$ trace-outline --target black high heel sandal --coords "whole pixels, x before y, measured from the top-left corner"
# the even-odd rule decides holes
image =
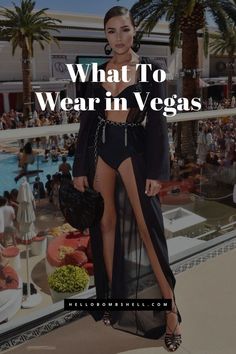
[[[102,317],[103,322],[106,326],[110,326],[111,324],[111,319],[112,317],[110,312],[106,310],[104,313],[103,318]]]
[[[167,326],[171,332],[172,333],[166,333],[165,336],[165,344],[168,350],[172,352],[176,351],[179,347],[182,342],[181,334],[175,334],[176,329],[178,325],[179,323],[180,325],[178,314],[177,306],[175,305],[177,311],[176,313],[173,309],[170,311],[166,311],[166,315],[173,313],[177,315],[177,323],[174,329],[172,331],[168,325]]]

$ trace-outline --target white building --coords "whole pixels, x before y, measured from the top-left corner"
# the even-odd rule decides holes
[[[84,15],[73,13],[54,12],[49,12],[50,16],[60,19],[62,22],[59,27],[60,33],[54,33],[59,40],[60,48],[54,43],[45,46],[44,52],[36,43],[34,50],[34,57],[32,60],[32,85],[33,91],[60,91],[62,96],[76,97],[76,92],[75,85],[69,81],[69,75],[65,63],[88,63],[94,61],[100,62],[108,59],[103,51],[106,43],[103,28],[103,19],[99,16]],[[13,57],[10,43],[6,41],[0,41],[0,113],[4,111],[8,111],[12,108],[22,110],[22,87],[21,56],[20,49],[17,49]],[[167,71],[167,66],[169,71],[168,77],[173,79],[176,72],[176,62],[175,57],[170,55],[168,44],[168,24],[165,22],[161,22],[150,37],[145,37],[142,42],[141,47],[139,51],[140,55],[158,58],[163,68]]]
[[[65,63],[80,63],[101,62],[107,59],[103,49],[106,43],[103,28],[103,21],[102,17],[82,14],[58,12],[49,12],[50,16],[60,19],[62,22],[59,27],[60,33],[55,32],[55,36],[59,39],[60,47],[53,43],[46,45],[44,51],[36,44],[34,50],[34,57],[32,60],[32,87],[33,91],[60,91],[62,96],[76,97],[76,89],[74,84],[70,82],[69,75]],[[22,87],[21,56],[20,49],[17,49],[13,57],[10,43],[6,41],[0,41],[0,113],[9,111],[12,108],[22,111]],[[155,28],[151,35],[143,38],[139,52],[140,56],[146,56],[158,59],[163,69],[168,72],[168,80],[169,94],[175,93],[179,93],[179,71],[181,67],[181,50],[177,50],[174,55],[170,55],[169,44],[169,31],[167,22],[160,22]],[[209,83],[210,63],[210,57],[204,58],[202,47],[202,39],[199,38],[199,60],[202,76]],[[226,82],[225,78],[221,78],[221,85]],[[32,99],[38,108],[34,94]],[[216,79],[210,84],[217,84]],[[215,74],[215,70],[211,72]]]

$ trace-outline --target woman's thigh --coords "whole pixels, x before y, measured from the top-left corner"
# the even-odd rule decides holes
[[[116,218],[115,204],[114,200],[114,196],[116,177],[116,170],[112,169],[109,165],[104,162],[99,155],[98,158],[95,175],[93,184],[93,188],[97,191],[100,192],[104,200],[104,213],[101,221],[101,225],[105,230],[105,231],[115,226]]]
[[[145,243],[146,244],[150,243],[151,240],[148,231],[144,217],[140,200],[139,195],[138,187],[137,185],[131,158],[128,158],[121,163],[118,170],[120,174],[126,190],[137,222],[140,235]],[[144,194],[145,190],[143,190]],[[145,188],[145,186],[142,187]]]

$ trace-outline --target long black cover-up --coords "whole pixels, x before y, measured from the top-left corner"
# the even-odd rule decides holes
[[[73,176],[87,176],[91,187],[93,186],[97,156],[101,157],[105,162],[117,171],[115,194],[115,202],[117,217],[113,263],[112,288],[109,292],[108,281],[103,256],[103,246],[100,225],[90,228],[91,241],[94,266],[94,273],[97,298],[102,299],[112,298],[117,299],[127,299],[162,298],[160,287],[152,268],[146,251],[144,243],[139,234],[137,223],[128,196],[117,168],[127,158],[131,158],[141,208],[151,242],[164,274],[173,292],[175,287],[175,278],[169,265],[168,251],[164,231],[162,213],[158,196],[148,197],[145,193],[146,179],[169,180],[169,155],[167,125],[166,120],[161,111],[155,111],[151,109],[149,103],[151,99],[156,97],[165,98],[165,84],[155,82],[152,77],[152,71],[160,68],[157,63],[147,58],[141,58],[141,64],[152,64],[152,70],[149,70],[148,82],[138,82],[122,91],[117,97],[126,97],[129,110],[126,124],[115,124],[111,121],[106,120],[104,99],[106,91],[100,83],[89,82],[86,91],[86,97],[99,97],[101,102],[96,105],[96,110],[83,112],[80,116],[80,127],[76,152],[73,168]],[[112,324],[114,328],[129,332],[143,337],[158,339],[165,333],[166,327],[165,311],[124,310],[112,312]],[[144,111],[140,110],[134,98],[133,92],[141,92],[142,97],[146,98],[146,92],[150,92]],[[96,321],[101,320],[104,312],[100,310],[90,312]],[[104,70],[106,63],[98,67]],[[178,318],[181,323],[181,317],[178,311]]]

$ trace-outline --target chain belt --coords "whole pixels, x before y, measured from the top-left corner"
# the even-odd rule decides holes
[[[127,128],[130,127],[134,127],[141,126],[144,124],[141,122],[135,122],[137,123],[131,122],[118,122],[105,119],[100,116],[98,116],[98,122],[95,134],[94,143],[95,167],[96,166],[98,153],[98,138],[100,129],[102,126],[102,143],[105,144],[106,138],[106,127],[107,125],[114,126],[118,126],[123,127],[125,128],[124,133],[124,145],[127,146]]]

